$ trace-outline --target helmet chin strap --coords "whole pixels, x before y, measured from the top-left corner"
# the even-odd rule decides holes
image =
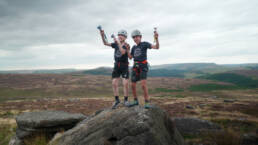
[[[139,45],[141,41],[137,42],[139,43],[135,43],[138,45]]]

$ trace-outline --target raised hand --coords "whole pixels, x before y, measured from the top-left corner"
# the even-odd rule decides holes
[[[114,42],[119,43],[121,42],[119,41],[117,41],[119,40],[115,37],[113,37],[114,41]]]
[[[126,47],[126,48],[130,50],[130,45],[128,43],[124,43],[124,44]]]
[[[159,36],[157,32],[158,31],[154,31],[154,38],[157,39],[158,39],[158,35]]]
[[[104,36],[104,30],[100,30],[101,35]]]

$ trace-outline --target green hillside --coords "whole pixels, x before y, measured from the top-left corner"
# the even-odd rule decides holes
[[[247,73],[243,71],[251,71],[255,71],[258,69],[258,65],[257,63],[249,64],[223,64],[223,65],[212,63],[180,63],[176,64],[172,64],[156,65],[151,65],[148,75],[148,76],[153,77],[169,77],[190,78],[194,78],[213,74],[229,72],[233,72],[233,73],[237,70],[239,71],[238,72],[242,71],[241,73],[245,73],[245,76],[249,77],[249,74],[253,74],[254,77],[256,77],[255,72]],[[22,70],[4,71],[0,71],[0,73],[7,74],[7,73],[18,74],[46,74],[44,73],[51,74],[67,74],[65,73],[74,74],[79,74],[84,75],[82,74],[101,75],[111,75],[112,71],[112,67],[100,67],[98,68],[85,70],[69,69],[52,69],[30,70]]]
[[[159,69],[152,69],[154,70],[150,70],[148,74],[148,76],[153,77],[176,77],[183,78],[185,77],[184,74],[186,71],[180,70],[175,70]]]
[[[210,69],[219,68],[220,66],[214,63],[179,63],[177,64],[172,64],[156,65],[152,66],[153,69],[162,69],[177,70],[193,71],[199,70]]]
[[[232,83],[240,87],[247,88],[257,88],[258,86],[258,80],[253,79],[250,77],[245,76],[233,73],[219,73],[217,74],[213,74],[200,77],[198,78],[213,80],[225,82]]]
[[[158,69],[151,70],[153,69],[149,70],[148,76],[151,77],[178,77],[183,78],[186,71],[180,70],[174,70]],[[107,68],[103,67],[102,67],[95,69],[87,70],[80,72],[83,74],[100,75],[111,75],[113,69],[111,68],[105,67]],[[130,69],[129,69],[130,71],[132,70]]]

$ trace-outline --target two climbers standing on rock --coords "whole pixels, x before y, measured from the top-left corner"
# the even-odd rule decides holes
[[[112,84],[113,92],[115,97],[115,101],[112,106],[112,109],[116,109],[120,102],[119,95],[119,84],[120,76],[122,76],[123,80],[124,99],[124,103],[127,107],[129,104],[128,99],[129,85],[129,81],[128,83],[129,77],[129,67],[128,69],[129,64],[128,59],[128,55],[130,52],[130,48],[129,44],[125,42],[125,41],[127,37],[127,32],[124,30],[122,30],[118,31],[118,40],[113,34],[112,37],[114,39],[114,43],[108,43],[105,35],[104,30],[101,29],[101,27],[98,27],[100,31],[102,40],[104,45],[114,48],[114,59],[115,61],[113,70],[112,75]]]
[[[150,98],[148,94],[147,79],[147,74],[149,69],[147,59],[147,49],[159,49],[159,45],[158,34],[155,27],[154,35],[154,39],[155,45],[148,42],[142,42],[142,33],[138,30],[134,30],[131,35],[136,45],[134,45],[130,53],[130,45],[124,41],[127,39],[127,32],[124,30],[120,30],[118,33],[118,41],[114,35],[111,36],[114,40],[114,43],[108,43],[106,36],[103,30],[102,30],[100,26],[98,28],[100,31],[102,39],[104,45],[109,46],[115,49],[114,54],[115,63],[112,74],[112,82],[113,92],[115,97],[115,101],[112,106],[112,110],[116,108],[120,102],[119,97],[119,93],[118,84],[121,74],[123,79],[124,97],[124,105],[130,107],[134,106],[139,105],[136,90],[136,83],[141,80],[141,84],[144,94],[145,103],[144,107],[148,109],[150,106]],[[128,93],[129,65],[128,58],[133,59],[134,60],[134,64],[132,69],[131,80],[132,91],[134,99],[132,102],[128,103]]]

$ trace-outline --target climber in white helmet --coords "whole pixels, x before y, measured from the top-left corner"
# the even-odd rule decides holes
[[[142,35],[140,31],[138,30],[134,30],[131,35],[133,39],[136,44],[132,47],[131,54],[130,56],[129,54],[129,58],[134,60],[134,64],[132,70],[131,78],[132,86],[132,91],[134,99],[134,101],[128,105],[131,107],[131,106],[135,106],[139,104],[136,92],[136,83],[141,80],[141,84],[144,94],[145,103],[144,107],[148,109],[149,107],[150,109],[150,98],[148,93],[147,80],[147,73],[149,69],[148,65],[147,56],[147,50],[150,49],[159,49],[159,45],[158,34],[156,30],[156,28],[154,28],[154,43],[156,44],[152,44],[148,42],[143,42],[141,41],[142,37]]]
[[[112,75],[112,86],[115,99],[115,101],[112,106],[112,109],[118,108],[117,107],[120,102],[119,95],[119,84],[120,76],[122,77],[123,81],[124,101],[124,105],[128,106],[129,104],[128,99],[129,81],[128,83],[129,75],[129,68],[128,70],[129,64],[128,59],[128,55],[130,52],[130,45],[127,43],[125,41],[127,37],[127,32],[124,30],[122,30],[118,31],[118,40],[113,34],[112,37],[114,40],[114,42],[112,43],[108,43],[105,38],[105,35],[104,30],[100,30],[101,35],[104,45],[113,47],[114,49],[114,59],[115,61],[113,70]]]

